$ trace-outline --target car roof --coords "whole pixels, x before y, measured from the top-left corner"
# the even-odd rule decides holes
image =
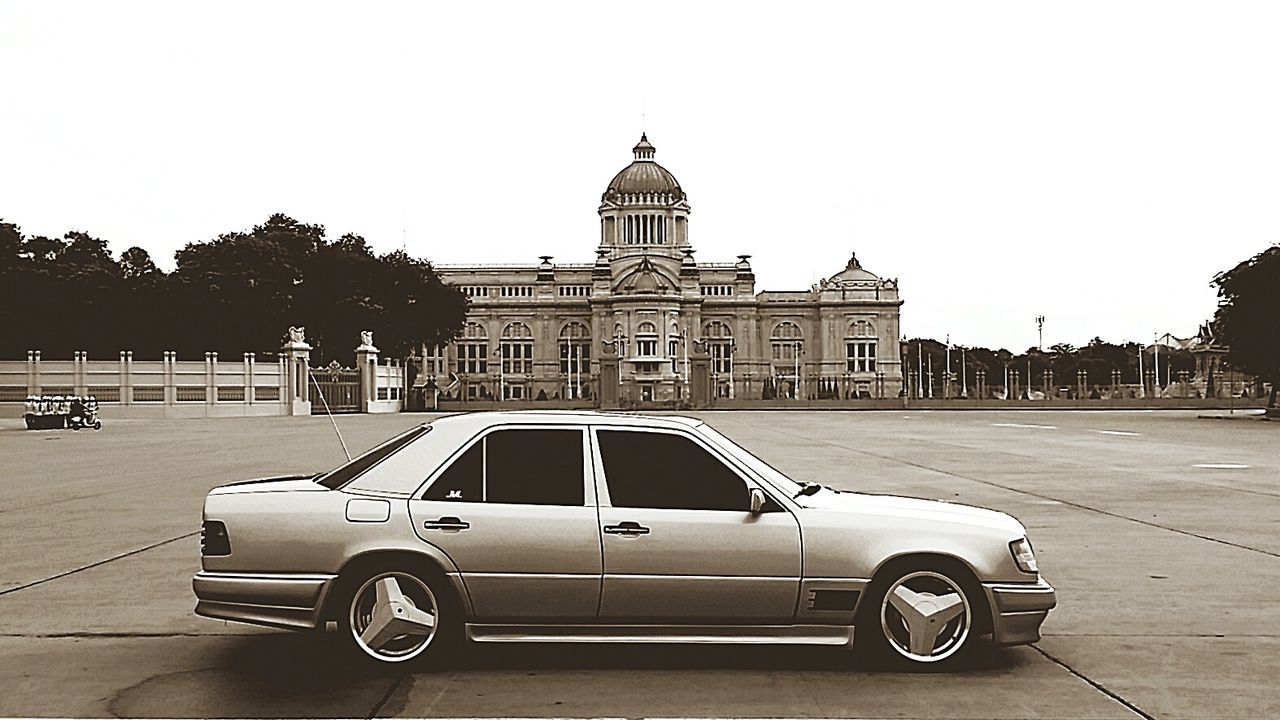
[[[446,415],[427,423],[432,425],[445,424],[468,427],[477,431],[494,425],[513,424],[604,425],[631,427],[658,427],[674,429],[696,427],[703,424],[702,420],[678,415],[650,415],[608,412],[564,410],[518,410],[514,411],[483,411]]]

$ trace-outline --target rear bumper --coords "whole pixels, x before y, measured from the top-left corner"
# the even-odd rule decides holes
[[[196,574],[191,582],[198,601],[195,611],[200,616],[291,629],[309,629],[321,627],[323,607],[337,576],[324,574],[257,574],[202,572]]]
[[[1049,611],[1056,606],[1056,595],[1054,589],[1041,578],[1035,583],[1003,583],[983,584],[993,615],[993,625],[992,640],[994,645],[1012,645],[1032,643],[1040,639],[1040,628]]]

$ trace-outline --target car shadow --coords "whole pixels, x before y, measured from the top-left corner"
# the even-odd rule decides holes
[[[389,667],[354,655],[334,633],[266,633],[219,637],[215,642],[186,646],[196,658],[186,669],[156,674],[110,695],[106,708],[111,715],[125,717],[223,717],[227,718],[366,717],[384,711],[397,713],[409,688],[439,681],[493,687],[494,674],[529,676],[599,674],[599,682],[616,683],[637,673],[725,673],[720,682],[729,682],[740,671],[743,683],[761,672],[791,675],[797,672],[840,675],[901,673],[903,669],[886,666],[840,648],[779,646],[572,644],[468,645],[433,665],[418,661]],[[998,675],[1028,664],[1034,655],[1019,650],[982,648],[964,663],[941,670],[925,669],[912,672],[955,674],[961,676]]]
[[[435,663],[412,662],[402,666],[385,666],[354,656],[334,633],[246,635],[237,647],[228,649],[227,666],[249,677],[270,678],[274,685],[306,690],[336,682],[358,682],[413,673],[486,671],[625,670],[770,670],[849,671],[863,673],[940,673],[945,674],[1000,673],[1026,664],[1026,655],[1013,648],[977,647],[965,657],[942,667],[905,668],[901,664],[836,647],[775,645],[684,645],[591,643],[467,644]]]

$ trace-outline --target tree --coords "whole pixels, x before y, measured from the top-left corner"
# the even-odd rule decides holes
[[[1268,407],[1276,407],[1277,389],[1280,384],[1280,320],[1276,317],[1280,306],[1280,245],[1275,245],[1215,277],[1211,283],[1217,287],[1220,300],[1215,316],[1215,335],[1228,346],[1228,362],[1234,367],[1272,384]]]

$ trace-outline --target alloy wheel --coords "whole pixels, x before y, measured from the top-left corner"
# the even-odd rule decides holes
[[[952,656],[963,647],[971,631],[972,611],[968,598],[959,583],[944,575],[933,571],[917,571],[906,574],[891,585],[885,594],[880,607],[881,628],[888,643],[898,654],[911,661],[923,663],[938,662]]]
[[[371,576],[353,596],[350,607],[349,628],[356,645],[365,653],[377,660],[385,662],[404,662],[417,656],[427,649],[436,635],[438,626],[437,617],[439,605],[430,587],[420,579],[408,573],[386,572]]]

